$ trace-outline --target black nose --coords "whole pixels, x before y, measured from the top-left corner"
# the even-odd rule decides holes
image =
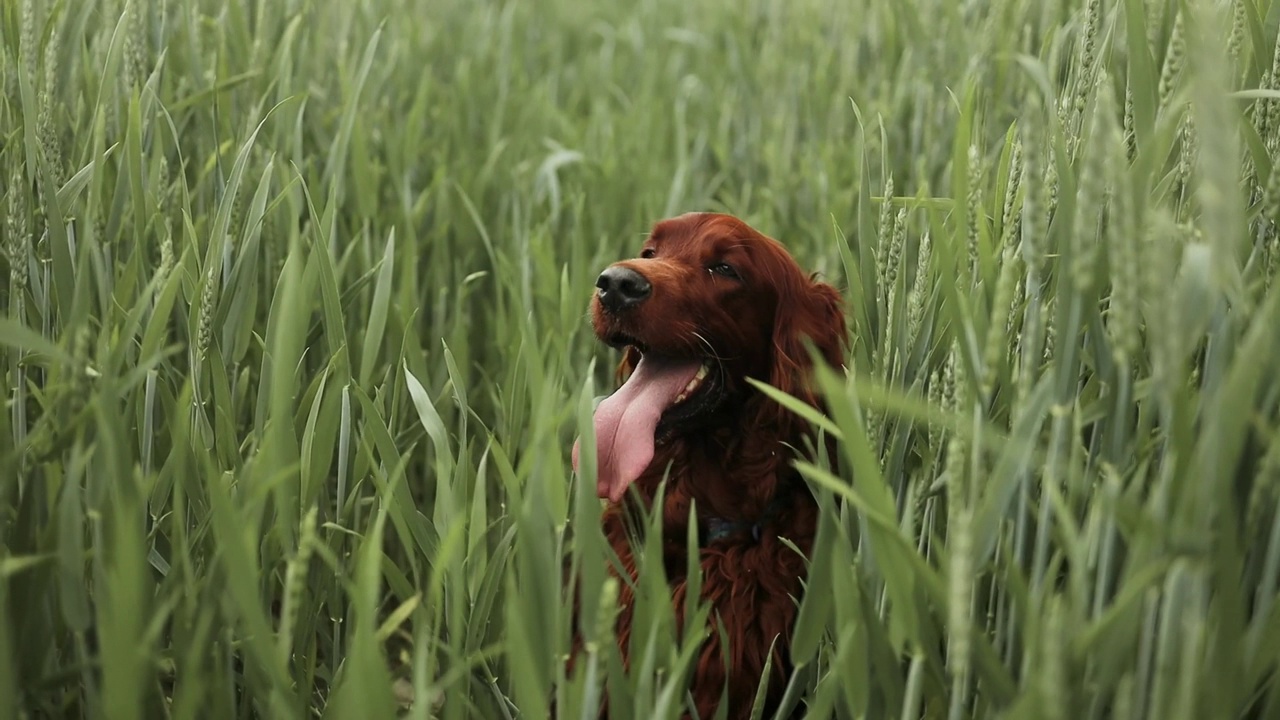
[[[606,309],[615,312],[637,305],[651,294],[652,286],[646,278],[635,270],[619,266],[612,266],[603,271],[598,278],[596,284],[600,301]]]

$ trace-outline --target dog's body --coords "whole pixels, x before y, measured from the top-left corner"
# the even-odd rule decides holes
[[[841,366],[847,341],[841,297],[833,288],[806,276],[781,245],[730,216],[700,212],[657,223],[638,258],[618,263],[602,272],[592,307],[592,325],[600,340],[625,350],[619,373],[627,381],[596,410],[595,427],[598,450],[597,493],[610,501],[603,518],[604,535],[621,561],[621,571],[634,580],[636,565],[627,502],[638,501],[650,508],[664,476],[667,481],[662,503],[663,559],[678,623],[683,626],[688,558],[686,544],[691,507],[696,507],[700,542],[701,595],[713,608],[706,639],[690,677],[690,692],[699,718],[713,718],[724,694],[729,718],[748,718],[771,650],[773,667],[767,679],[766,710],[778,704],[790,668],[789,637],[802,592],[806,561],[784,539],[807,555],[816,529],[817,509],[808,488],[790,462],[795,450],[805,448],[809,426],[745,382],[752,377],[820,407],[808,383],[809,357],[803,343],[810,340],[828,365]],[[617,637],[624,654],[635,651],[631,629],[634,593],[626,581],[620,583]]]

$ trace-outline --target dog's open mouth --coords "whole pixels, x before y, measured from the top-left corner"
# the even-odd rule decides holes
[[[699,390],[703,384],[709,370],[709,367],[705,362],[681,392],[677,394],[674,403],[678,405],[688,399],[689,396]]]
[[[634,347],[642,353],[648,352],[648,345],[632,336],[622,332],[614,332],[605,339],[605,343],[614,348],[618,349],[622,349],[629,346]]]
[[[662,442],[678,431],[695,424],[718,408],[723,398],[724,381],[717,369],[709,362],[704,360],[691,379],[674,397],[669,407],[663,412],[656,429],[656,441]]]
[[[597,407],[594,419],[597,453],[597,495],[619,501],[629,485],[643,473],[653,458],[656,444],[711,413],[720,405],[725,384],[715,366],[701,358],[676,358],[662,355],[623,335],[612,335],[606,342],[634,346],[641,351],[641,358],[625,383]],[[580,447],[576,442],[573,451],[573,465],[577,470]]]

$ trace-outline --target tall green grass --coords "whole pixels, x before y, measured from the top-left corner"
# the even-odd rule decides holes
[[[821,374],[842,457],[805,466],[824,512],[792,654],[800,667],[787,700],[819,718],[1280,718],[1280,521],[1280,307],[1280,173],[1280,4],[1265,0],[722,1],[637,3],[425,1],[15,0],[2,5],[0,348],[6,404],[0,430],[0,717],[547,717],[586,717],[606,693],[616,717],[677,717],[697,635],[676,636],[660,562],[643,567],[629,673],[611,642],[613,598],[591,478],[573,482],[567,451],[610,381],[611,356],[593,340],[584,316],[596,273],[635,248],[654,219],[693,209],[727,210],[758,226],[846,291],[853,347],[848,374]],[[562,568],[581,576],[587,652],[573,677],[563,676],[571,614]]]

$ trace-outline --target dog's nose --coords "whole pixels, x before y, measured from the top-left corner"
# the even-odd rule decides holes
[[[638,272],[629,268],[620,266],[612,266],[603,271],[598,278],[596,283],[599,299],[606,309],[615,312],[635,306],[651,295],[652,287],[648,280]]]

